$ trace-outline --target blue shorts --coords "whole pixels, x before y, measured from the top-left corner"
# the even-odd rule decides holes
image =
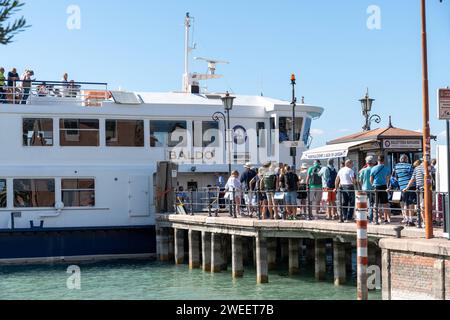
[[[285,192],[285,204],[287,205],[296,206],[297,204],[297,192],[295,191],[291,192]]]

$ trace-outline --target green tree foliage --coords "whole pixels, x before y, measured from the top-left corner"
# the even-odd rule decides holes
[[[19,11],[24,4],[19,1],[21,0],[0,0],[0,44],[5,45],[11,43],[14,36],[18,33],[29,27],[26,23],[24,16],[11,22],[6,22],[11,19],[12,15]]]

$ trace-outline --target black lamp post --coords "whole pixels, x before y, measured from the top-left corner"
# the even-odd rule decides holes
[[[225,96],[221,98],[224,108],[226,115],[226,117],[224,113],[220,112],[215,112],[212,117],[214,121],[218,122],[222,119],[224,122],[225,127],[226,131],[225,136],[225,147],[228,153],[229,160],[228,161],[229,174],[231,177],[231,146],[229,145],[232,141],[232,137],[226,137],[229,135],[230,131],[230,114],[229,114],[233,107],[235,97],[231,96],[227,91]]]
[[[379,115],[375,114],[371,116],[372,115],[370,115],[373,103],[376,100],[369,97],[369,91],[367,90],[365,97],[359,100],[361,103],[362,109],[362,113],[365,118],[365,125],[363,126],[363,130],[366,131],[370,131],[371,129],[370,123],[373,121],[374,122],[379,123],[381,122],[381,118]]]
[[[295,134],[296,127],[295,123],[296,123],[295,109],[297,100],[295,96],[295,91],[296,79],[295,74],[291,74],[292,95],[292,103],[291,101],[292,109],[292,143],[295,143],[297,139],[296,138],[296,132]],[[296,164],[297,148],[294,146],[292,146],[290,152],[291,152],[292,160],[293,171],[295,172],[296,168]]]

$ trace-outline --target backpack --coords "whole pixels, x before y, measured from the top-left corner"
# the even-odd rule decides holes
[[[267,191],[273,191],[275,190],[276,182],[276,175],[273,173],[265,173],[263,179],[264,185],[264,189]]]
[[[315,167],[310,175],[310,185],[322,185],[322,179],[318,174],[321,169],[320,167]]]
[[[297,191],[298,175],[297,177],[295,173],[289,172],[284,176],[285,178],[285,186],[288,191]]]
[[[331,169],[332,168],[328,168],[329,172],[328,180],[327,178],[326,181],[327,188],[335,188],[335,183],[337,175],[337,172],[335,168]]]

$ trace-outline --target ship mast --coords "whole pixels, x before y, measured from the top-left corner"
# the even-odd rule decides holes
[[[182,91],[188,93],[189,91],[189,87],[190,83],[189,78],[189,54],[191,49],[189,45],[189,36],[191,24],[191,18],[189,13],[190,12],[186,13],[185,22],[185,59],[184,63],[185,65],[183,77]]]
[[[190,33],[191,23],[194,18],[190,16],[188,11],[185,18],[185,34],[184,71],[182,83],[182,92],[187,93],[200,93],[200,88],[199,81],[214,79],[218,79],[223,76],[215,74],[217,64],[227,64],[230,62],[215,59],[211,59],[199,57],[195,57],[196,60],[201,60],[207,62],[208,66],[208,71],[204,74],[195,73],[190,73],[189,62],[190,55],[191,51],[196,49],[196,44],[194,43],[192,47],[189,45],[190,39]]]

